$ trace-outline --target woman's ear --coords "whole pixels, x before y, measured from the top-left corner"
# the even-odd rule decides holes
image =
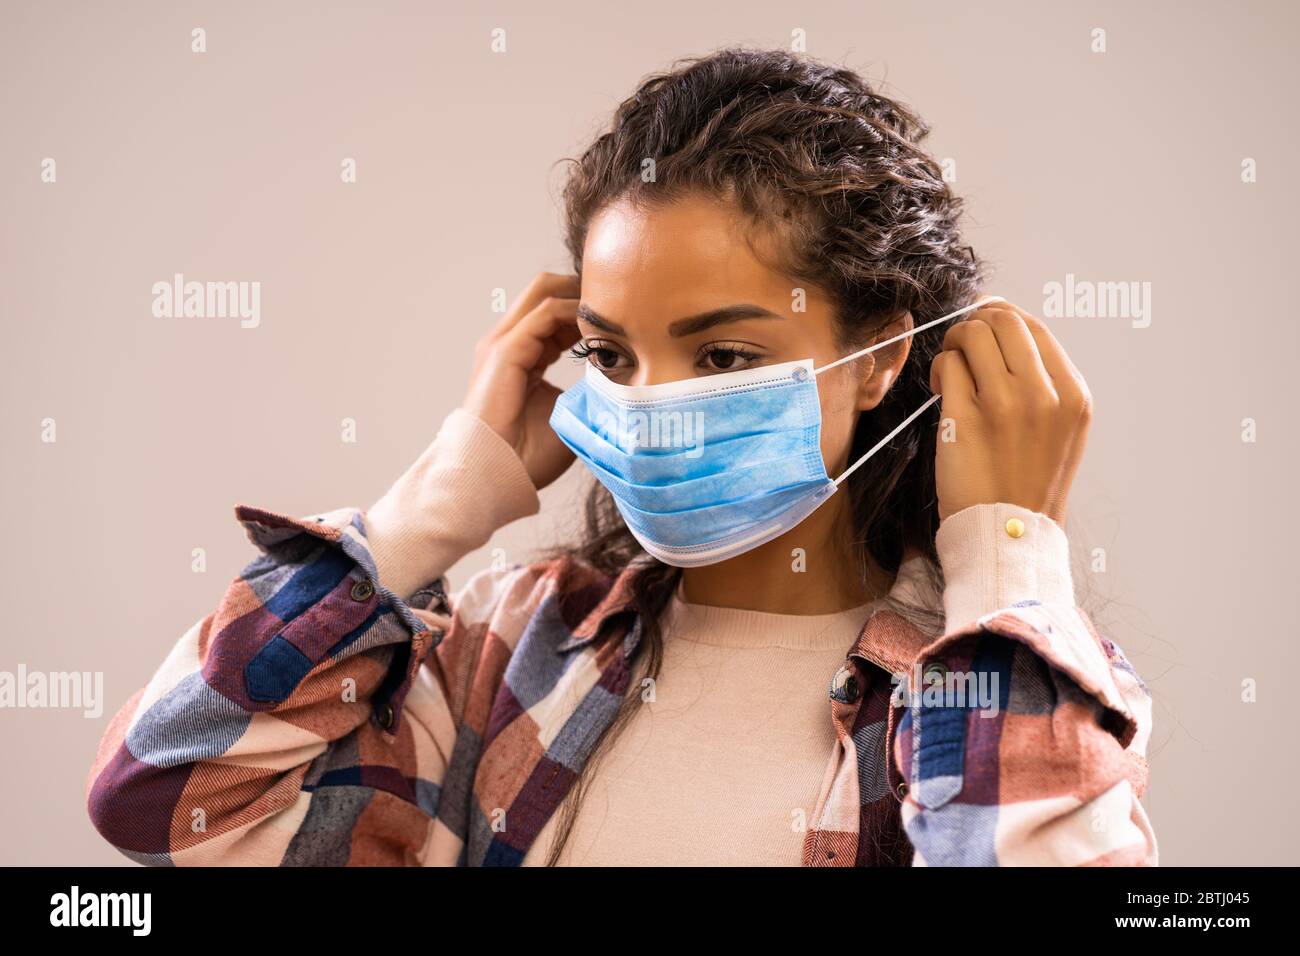
[[[863,370],[859,385],[857,408],[862,411],[874,409],[883,399],[898,378],[910,354],[911,337],[909,337],[863,357],[874,360]],[[875,342],[886,341],[913,328],[914,324],[910,311],[902,313],[874,336],[869,345]]]

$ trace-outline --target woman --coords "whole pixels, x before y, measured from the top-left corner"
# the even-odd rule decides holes
[[[1090,397],[1078,372],[1042,322],[1004,300],[981,294],[981,265],[958,235],[959,204],[920,145],[927,127],[852,73],[783,53],[730,48],[647,80],[573,167],[564,198],[575,276],[540,275],[478,347],[468,394],[424,453],[375,505],[299,520],[243,506],[236,511],[261,553],[111,724],[89,777],[89,809],[101,834],[143,863],[378,864],[1155,864],[1156,842],[1141,803],[1151,714],[1146,689],[1114,644],[1098,636],[1075,605],[1062,522],[1088,425]],[[544,561],[480,572],[448,598],[442,574],[501,526],[538,510],[537,492],[571,466],[576,453],[595,476],[584,541]],[[542,376],[568,350],[589,363],[583,381],[562,396]]]

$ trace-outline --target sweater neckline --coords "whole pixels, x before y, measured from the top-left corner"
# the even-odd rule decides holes
[[[790,614],[690,603],[683,598],[683,586],[680,581],[662,617],[665,635],[671,640],[710,645],[740,648],[781,648],[799,650],[849,649],[858,637],[873,607],[881,603],[880,599],[843,611],[814,615]]]

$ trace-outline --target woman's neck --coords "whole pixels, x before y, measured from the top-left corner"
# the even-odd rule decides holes
[[[843,530],[853,526],[844,510],[848,501],[833,499],[787,533],[758,548],[718,564],[683,570],[682,597],[689,603],[789,614],[830,614],[860,606],[887,594],[894,577],[870,562],[865,580],[857,573],[858,563],[849,537]]]

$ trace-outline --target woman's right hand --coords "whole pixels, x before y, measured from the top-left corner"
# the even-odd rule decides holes
[[[560,390],[544,380],[545,370],[580,338],[576,323],[576,310],[579,302],[580,282],[577,276],[540,273],[507,312],[498,324],[476,344],[474,368],[462,407],[483,421],[516,450],[536,488],[541,489],[561,476],[575,457],[549,426],[549,419]]]

